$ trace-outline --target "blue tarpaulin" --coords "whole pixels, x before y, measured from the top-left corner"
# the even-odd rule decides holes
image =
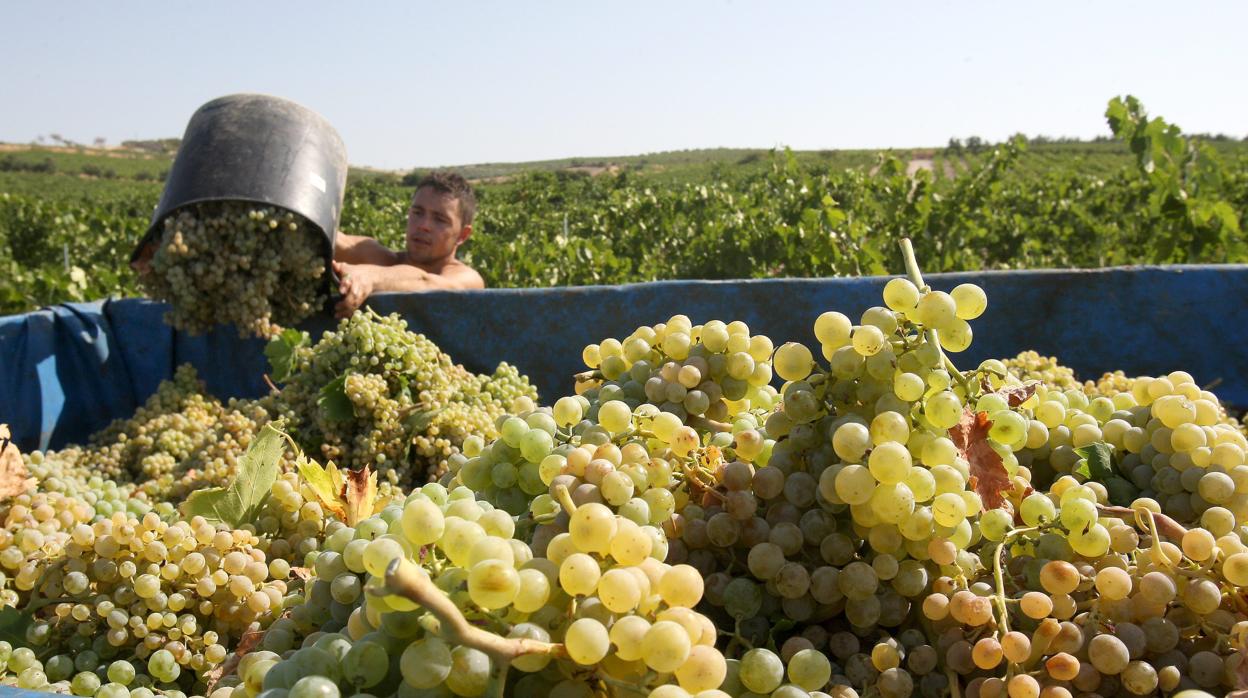
[[[983,286],[989,298],[986,314],[971,323],[976,337],[969,351],[951,356],[957,365],[968,369],[986,357],[1005,358],[1029,348],[1058,358],[1085,379],[1119,368],[1134,376],[1184,369],[1230,404],[1248,407],[1248,325],[1239,314],[1248,296],[1248,265],[1224,265],[936,274],[924,280],[943,291],[967,281]],[[884,277],[660,282],[615,286],[382,294],[368,303],[380,313],[397,312],[465,367],[482,373],[507,360],[532,379],[546,403],[572,392],[572,375],[583,368],[580,357],[584,345],[610,337],[623,338],[639,325],[659,323],[680,312],[698,323],[711,319],[742,320],[777,343],[798,340],[817,350],[811,325],[820,312],[837,309],[855,319],[869,306],[880,305]],[[267,391],[262,340],[239,339],[233,327],[221,327],[201,337],[176,332],[162,322],[165,305],[135,298],[55,306],[27,314],[0,318],[0,423],[9,423],[21,449],[52,448],[79,442],[115,418],[129,416],[180,363],[192,363],[213,394],[221,398],[258,396]],[[331,317],[315,317],[301,327],[317,336],[334,325]]]

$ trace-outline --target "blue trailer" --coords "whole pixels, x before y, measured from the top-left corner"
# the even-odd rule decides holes
[[[971,367],[986,358],[1006,358],[1029,348],[1058,358],[1085,379],[1119,368],[1134,376],[1184,369],[1231,406],[1248,406],[1248,325],[1240,314],[1248,294],[1248,264],[933,274],[925,282],[944,291],[966,281],[982,285],[989,297],[987,312],[971,324],[976,338],[968,351],[951,356],[960,367]],[[381,314],[397,312],[465,367],[482,373],[507,360],[531,378],[546,403],[572,392],[573,374],[584,368],[579,357],[584,346],[684,312],[696,323],[711,319],[742,320],[777,343],[796,340],[816,348],[812,325],[819,313],[837,309],[855,319],[866,308],[880,304],[885,277],[727,281],[670,281],[616,286],[381,294],[368,301]],[[161,321],[167,306],[139,298],[59,305],[27,314],[0,318],[0,423],[10,424],[15,442],[24,450],[55,448],[82,441],[113,419],[128,416],[182,363],[193,363],[211,393],[220,398],[258,396],[266,392],[264,341],[239,338],[234,327],[221,327],[201,337],[177,332]],[[331,317],[319,315],[301,326],[316,336],[335,325]]]

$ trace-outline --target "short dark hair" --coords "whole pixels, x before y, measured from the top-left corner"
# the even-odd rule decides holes
[[[471,224],[475,213],[476,203],[475,193],[466,179],[457,173],[446,171],[435,171],[426,175],[419,180],[414,191],[428,187],[439,193],[450,195],[458,201],[461,218],[461,224],[466,226]]]

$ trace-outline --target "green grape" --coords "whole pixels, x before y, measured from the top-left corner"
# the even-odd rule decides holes
[[[1020,514],[1025,524],[1029,526],[1034,526],[1053,521],[1057,518],[1057,511],[1051,499],[1047,496],[1036,492],[1024,499],[1020,508]]]
[[[366,571],[376,577],[383,577],[391,561],[404,557],[405,553],[401,545],[395,540],[388,538],[379,538],[369,542],[363,553],[363,562]]]
[[[378,643],[365,641],[354,643],[342,660],[342,669],[343,679],[357,688],[368,688],[376,685],[384,679],[389,669],[389,656],[386,647]]]
[[[871,450],[868,460],[871,475],[880,483],[890,485],[902,482],[906,477],[912,465],[911,455],[904,445],[894,441],[882,443]]]
[[[101,680],[95,673],[83,671],[74,676],[71,682],[71,689],[75,696],[94,696],[98,691],[101,685]]]
[[[963,407],[961,402],[956,395],[948,391],[941,391],[927,398],[924,405],[924,410],[928,419],[934,426],[944,429],[953,427],[961,420]]]
[[[980,519],[980,530],[986,539],[998,542],[1004,539],[1005,535],[1013,528],[1013,517],[1008,511],[1001,509],[991,509],[983,513]]]
[[[110,664],[107,670],[108,680],[125,686],[130,684],[135,678],[136,673],[134,667],[130,662],[123,660],[119,660]]]
[[[821,314],[814,323],[814,332],[817,339],[822,345],[829,345],[835,348],[846,345],[850,340],[852,329],[852,323],[848,317],[838,312],[830,311]]]
[[[590,618],[581,618],[572,622],[566,631],[564,643],[570,657],[578,664],[586,666],[596,664],[606,656],[610,643],[607,629],[597,620]]]
[[[325,676],[310,675],[300,679],[292,685],[287,694],[288,698],[337,698],[341,695],[337,685]]]
[[[683,664],[688,657],[692,646],[687,631],[678,623],[664,620],[654,623],[647,631],[641,642],[642,659],[649,668],[660,673],[671,673]]]
[[[406,683],[417,689],[429,689],[444,682],[452,670],[453,661],[451,649],[442,639],[434,637],[427,637],[407,645],[400,657],[400,669]]]
[[[1099,515],[1094,501],[1076,498],[1064,503],[1061,507],[1060,520],[1063,526],[1072,531],[1079,530],[1096,521]]]
[[[477,562],[470,570],[468,580],[468,590],[473,602],[485,609],[499,609],[510,605],[519,593],[521,584],[519,575],[510,562],[494,559]]]
[[[784,677],[784,664],[776,654],[766,649],[756,648],[746,652],[741,658],[739,678],[743,686],[754,693],[769,694],[780,686]]]
[[[831,678],[832,667],[830,662],[825,655],[813,649],[805,649],[798,652],[789,660],[787,673],[790,681],[808,691],[822,690]]]
[[[987,298],[982,288],[974,284],[964,283],[955,287],[950,294],[955,303],[957,317],[963,320],[972,320],[982,315],[987,305]]]
[[[773,366],[776,374],[786,381],[795,381],[802,380],[808,376],[813,368],[813,357],[809,349],[799,343],[789,342],[778,348],[773,359]]]
[[[936,496],[932,504],[932,511],[935,522],[941,526],[952,527],[957,525],[967,518],[967,508],[964,500],[960,493],[945,492]]]
[[[919,301],[920,293],[917,287],[907,279],[897,277],[889,280],[883,290],[883,299],[887,307],[897,312],[903,312],[913,309]]]
[[[490,679],[491,663],[488,655],[480,651],[469,647],[460,646],[451,651],[452,663],[452,669],[446,680],[446,684],[456,695],[465,696],[474,696],[482,694],[485,690]]]

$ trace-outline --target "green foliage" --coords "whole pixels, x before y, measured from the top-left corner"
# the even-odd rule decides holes
[[[1219,263],[1248,261],[1240,217],[1248,205],[1248,151],[1239,142],[1183,137],[1176,126],[1146,115],[1136,98],[1111,100],[1106,115],[1118,140],[1073,143],[1019,138],[994,146],[968,139],[934,154],[934,169],[907,173],[907,154],[884,152],[870,162],[860,153],[805,153],[723,150],[649,155],[627,160],[578,160],[585,167],[616,163],[615,169],[592,176],[564,161],[533,163],[527,174],[506,170],[504,180],[477,184],[480,203],[474,234],[460,253],[494,288],[627,283],[652,280],[809,277],[900,272],[888,253],[906,235],[932,271],[1101,266],[1147,263]],[[0,313],[23,312],[43,304],[120,295],[140,295],[128,258],[145,229],[160,193],[159,183],[26,172],[0,172],[0,225]],[[344,203],[341,229],[371,236],[396,249],[404,244],[403,228],[411,191],[394,176],[367,176],[353,171]]]
[[[275,424],[266,424],[240,460],[237,474],[228,487],[215,487],[197,491],[191,494],[183,504],[183,513],[188,518],[198,515],[213,523],[222,522],[236,528],[255,521],[257,514],[262,508],[279,473],[279,461],[285,449],[288,438],[281,430],[281,421]]]
[[[1106,487],[1110,503],[1122,506],[1129,505],[1139,493],[1131,482],[1120,475],[1113,463],[1114,446],[1103,442],[1096,442],[1082,447],[1078,447],[1073,450],[1083,459],[1074,469],[1074,473],[1092,481],[1100,482]]]
[[[285,381],[289,376],[293,367],[292,363],[297,349],[310,344],[310,338],[306,333],[293,329],[286,329],[269,341],[263,352],[270,363],[272,380],[280,383]]]

